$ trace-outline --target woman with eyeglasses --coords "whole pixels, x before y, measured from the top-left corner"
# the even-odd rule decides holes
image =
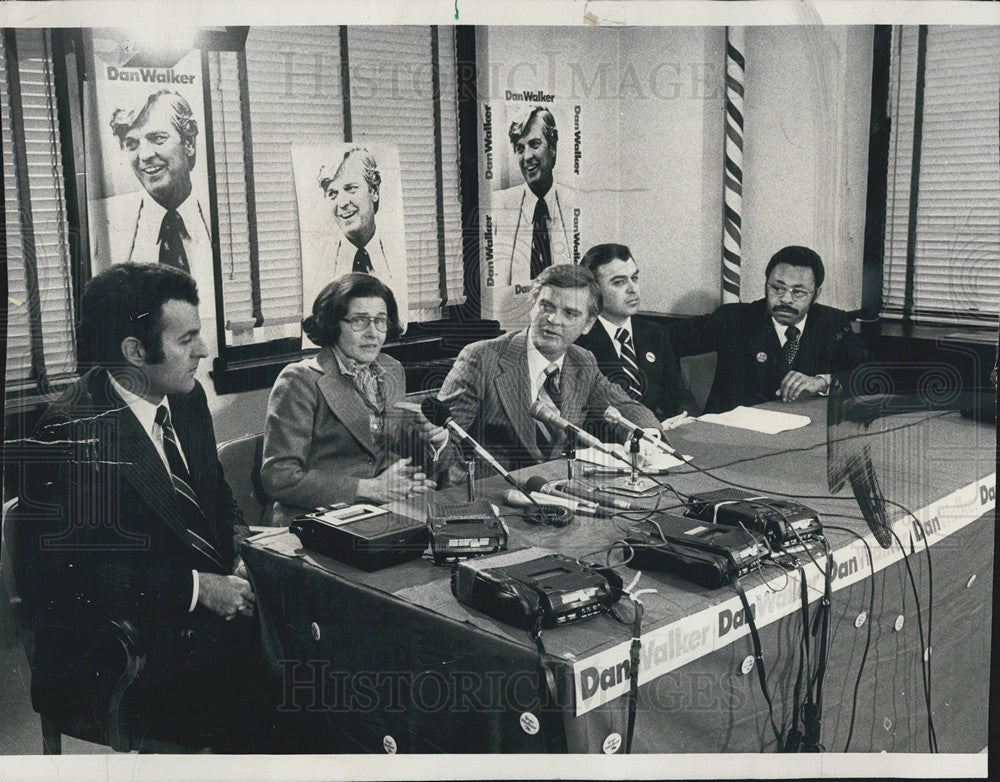
[[[434,482],[410,463],[411,458],[399,459],[395,452],[407,430],[416,427],[433,446],[440,447],[446,438],[443,428],[433,426],[417,413],[396,407],[405,396],[405,378],[401,363],[380,352],[389,332],[399,333],[398,309],[392,291],[374,275],[351,273],[335,279],[321,291],[302,327],[307,337],[322,348],[317,355],[283,368],[271,392],[266,419],[261,477],[265,491],[275,502],[275,524],[288,524],[305,509],[354,501],[390,502],[435,489]]]

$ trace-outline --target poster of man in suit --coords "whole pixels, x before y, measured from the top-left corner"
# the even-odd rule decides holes
[[[215,262],[212,247],[201,51],[153,54],[134,47],[126,38],[111,31],[104,35],[94,33],[91,89],[85,91],[84,120],[88,165],[87,192],[92,273],[124,262],[168,264],[192,275],[197,283],[203,338],[209,351],[208,359],[201,364],[198,377],[214,404],[214,385],[207,375],[220,348],[216,322]]]
[[[504,103],[483,105],[483,179],[486,190],[483,201],[483,232],[484,238],[482,280],[484,317],[499,319],[504,327],[524,326],[531,303],[527,300],[532,281],[542,269],[554,264],[579,262],[581,250],[577,193],[580,171],[579,158],[573,154],[578,142],[579,107],[559,106],[552,95],[534,91],[516,92],[506,90]]]
[[[394,146],[378,143],[361,142],[292,146],[292,160],[299,219],[302,265],[303,312],[310,312],[317,294],[334,278],[350,272],[369,273],[379,278],[394,292],[403,328],[408,322],[408,286],[402,191],[398,151]]]

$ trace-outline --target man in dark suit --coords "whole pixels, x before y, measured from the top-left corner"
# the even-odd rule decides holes
[[[658,420],[652,412],[631,398],[602,375],[592,354],[573,343],[598,314],[598,287],[590,272],[579,265],[559,264],[544,269],[534,281],[529,328],[491,340],[476,342],[463,349],[444,382],[438,398],[448,404],[455,421],[488,448],[507,469],[516,469],[559,457],[565,444],[565,434],[551,431],[530,416],[529,407],[539,399],[558,408],[562,417],[577,425],[600,420],[608,406],[616,406],[626,418],[658,435]]]
[[[149,657],[132,704],[140,703],[145,722],[134,728],[156,739],[213,746],[229,751],[261,750],[262,729],[260,643],[254,615],[254,596],[248,580],[239,575],[238,545],[248,533],[219,463],[210,414],[195,372],[207,349],[200,335],[197,289],[192,277],[164,264],[125,264],[110,267],[89,282],[82,298],[77,342],[81,364],[94,364],[39,420],[34,441],[49,444],[49,452],[27,470],[22,503],[39,517],[42,604],[57,612],[68,602],[99,617],[127,617],[138,630]],[[34,661],[32,694],[37,708],[57,707],[74,670],[86,679],[98,662],[88,649],[49,647]]]
[[[869,359],[861,340],[852,330],[847,315],[844,311],[816,303],[825,275],[824,266],[818,254],[806,247],[788,246],[774,254],[766,267],[766,298],[750,303],[724,304],[711,314],[685,319],[670,326],[670,338],[676,354],[682,356],[718,351],[718,359],[714,382],[704,412],[722,412],[740,405],[753,405],[777,399],[788,402],[804,397],[827,393],[831,380],[831,373],[850,370]]]
[[[620,244],[599,244],[587,251],[580,263],[592,272],[600,288],[600,313],[591,329],[577,339],[576,344],[592,352],[601,370],[608,379],[621,386],[630,397],[640,401],[662,420],[695,410],[695,403],[683,380],[665,329],[656,323],[637,316],[640,306],[639,269],[628,247]]]

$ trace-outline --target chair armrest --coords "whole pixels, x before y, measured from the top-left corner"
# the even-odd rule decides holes
[[[113,686],[108,700],[105,726],[108,743],[115,751],[129,752],[132,748],[127,728],[124,706],[125,698],[130,688],[142,674],[146,665],[146,651],[137,628],[130,620],[120,617],[111,619],[85,620],[54,618],[41,619],[35,633],[53,632],[68,633],[93,636],[100,635],[117,642],[124,655],[124,665]]]

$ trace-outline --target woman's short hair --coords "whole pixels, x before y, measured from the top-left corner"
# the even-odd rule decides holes
[[[341,332],[341,321],[348,311],[351,301],[356,298],[379,297],[386,303],[388,322],[388,338],[397,336],[401,330],[397,303],[392,290],[375,276],[362,273],[349,273],[335,279],[323,288],[314,301],[311,314],[302,321],[303,331],[312,342],[322,347],[333,347],[338,340]]]

